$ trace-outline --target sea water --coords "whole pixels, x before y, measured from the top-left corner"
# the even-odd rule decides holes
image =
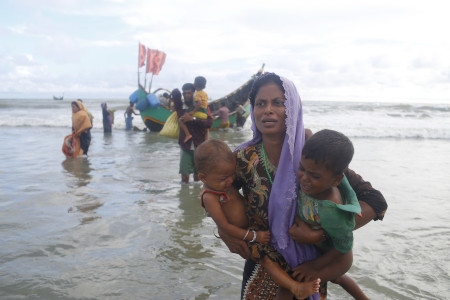
[[[181,184],[178,169],[180,149],[176,141],[151,132],[126,131],[123,114],[127,105],[126,99],[107,99],[109,108],[115,109],[115,120],[112,134],[103,134],[100,99],[82,99],[95,118],[89,157],[66,159],[61,151],[63,138],[71,132],[71,109],[69,100],[31,99],[2,99],[0,105],[0,299],[238,299],[244,261],[237,255],[231,254],[223,243],[214,236],[215,224],[204,213],[199,203],[200,183]],[[333,102],[311,102],[303,102],[305,125],[315,131],[325,128],[341,131],[350,137],[355,147],[355,156],[350,166],[383,193],[389,205],[384,221],[372,222],[355,232],[354,263],[349,272],[371,299],[448,299],[450,282],[448,251],[450,247],[450,227],[447,222],[450,211],[450,174],[450,104],[424,104]],[[252,138],[249,119],[242,130],[225,132],[213,131],[210,137],[223,139],[232,147]],[[329,283],[329,299],[349,299],[348,295],[338,286]],[[139,116],[134,116],[134,125],[141,129],[145,126]]]

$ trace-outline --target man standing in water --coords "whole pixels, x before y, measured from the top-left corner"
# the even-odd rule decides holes
[[[130,101],[129,105],[124,113],[125,120],[126,126],[126,130],[132,130],[133,128],[132,122],[133,118],[132,114],[136,115],[140,115],[134,111],[134,103]]]
[[[194,166],[194,149],[206,140],[207,133],[212,124],[212,117],[208,115],[207,119],[199,119],[186,113],[179,119],[185,123],[192,137],[192,138],[185,142],[185,133],[181,129],[178,142],[181,148],[180,163],[180,171],[182,183],[188,183],[190,174],[194,173],[193,177],[194,181],[198,181],[197,173]],[[194,99],[193,97],[195,90],[193,83],[187,83],[182,86],[183,98],[186,112],[192,111],[195,107]]]
[[[226,105],[225,101],[222,101],[221,103],[221,107],[213,114],[219,116],[220,120],[220,124],[219,128],[222,130],[223,130],[227,131],[230,126],[229,117],[229,110],[227,106]]]

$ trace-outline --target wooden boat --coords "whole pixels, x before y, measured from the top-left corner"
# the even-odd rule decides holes
[[[230,112],[230,126],[236,126],[237,117],[236,108],[242,105],[245,110],[243,118],[240,122],[242,127],[250,113],[250,104],[248,99],[248,95],[255,79],[259,77],[263,73],[264,63],[262,68],[240,87],[227,95],[218,99],[209,102],[209,107],[211,112],[216,112],[224,101]],[[156,132],[160,132],[165,122],[172,112],[168,107],[162,105],[158,105],[155,107],[150,105],[140,111],[141,117],[146,126],[151,131]],[[147,98],[149,94],[145,90],[145,88],[140,85],[137,91],[138,102]],[[210,130],[218,130],[220,123],[220,119],[216,117]],[[156,94],[168,90],[158,89],[151,93]]]
[[[63,100],[64,96],[64,94],[60,97],[53,96],[53,100]]]

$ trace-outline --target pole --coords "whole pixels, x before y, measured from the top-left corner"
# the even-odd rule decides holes
[[[153,72],[152,74],[149,85],[149,91],[148,89],[149,93],[151,93],[151,89],[153,77]]]

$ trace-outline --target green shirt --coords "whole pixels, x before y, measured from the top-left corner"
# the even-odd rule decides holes
[[[298,209],[299,217],[313,228],[319,229],[321,227],[327,234],[327,239],[318,246],[322,251],[326,251],[334,247],[341,253],[347,253],[352,249],[353,243],[353,230],[355,226],[354,214],[361,214],[361,209],[358,200],[345,175],[338,187],[344,204],[337,204],[329,200],[319,200],[307,195],[303,192],[299,192],[298,200]]]

